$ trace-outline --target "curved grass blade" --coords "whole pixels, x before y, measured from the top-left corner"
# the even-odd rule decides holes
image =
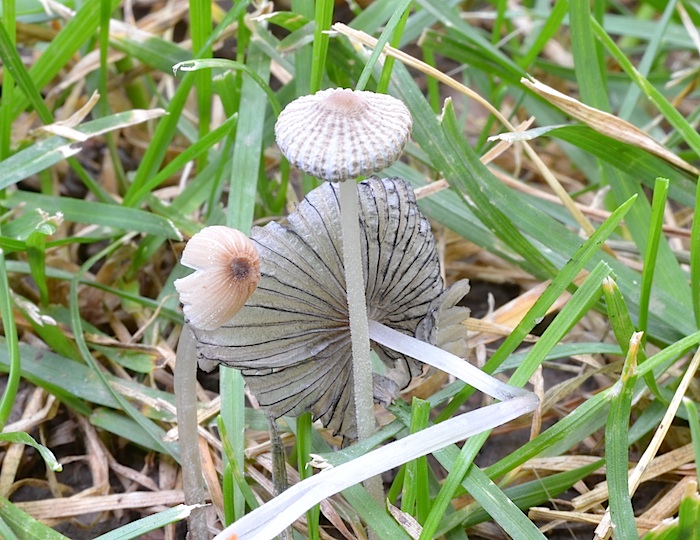
[[[30,539],[53,540],[69,540],[68,537],[64,536],[46,525],[35,519],[12,503],[8,500],[0,497],[0,518],[12,530],[15,535],[22,540]]]
[[[10,432],[8,433],[0,433],[0,441],[15,444],[23,444],[32,447],[37,450],[43,459],[47,467],[55,472],[59,472],[62,470],[62,466],[56,459],[53,453],[45,446],[40,444],[26,432]]]
[[[66,220],[78,223],[88,223],[111,228],[118,231],[128,230],[132,232],[143,233],[175,240],[182,240],[181,234],[174,226],[171,221],[152,213],[137,209],[115,205],[65,197],[55,197],[23,191],[16,191],[9,196],[4,201],[0,201],[0,205],[12,208],[24,203],[31,208],[39,208],[51,214],[61,212]]]
[[[58,136],[52,136],[29,147],[0,162],[0,188],[1,190],[80,152],[83,146],[83,141],[74,141]],[[165,110],[159,109],[150,110],[136,110],[119,113],[85,123],[74,129],[88,139],[119,129],[157,118],[165,114]]]
[[[96,537],[95,540],[129,540],[133,538],[137,538],[147,533],[163,527],[169,524],[177,522],[188,517],[193,510],[199,507],[196,505],[186,505],[182,504],[166,510],[140,519],[105,534]]]

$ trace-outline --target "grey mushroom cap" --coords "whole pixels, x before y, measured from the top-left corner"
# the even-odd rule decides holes
[[[275,126],[276,141],[283,155],[294,165],[312,176],[329,181],[342,181],[377,172],[389,166],[398,159],[410,135],[412,124],[411,114],[402,101],[388,95],[365,91],[354,91],[350,89],[329,89],[295,99],[281,112]]]
[[[261,279],[258,287],[240,312],[217,330],[195,329],[200,367],[209,371],[220,363],[240,369],[250,390],[265,410],[273,416],[296,415],[309,411],[326,426],[351,438],[356,437],[351,342],[343,265],[341,232],[337,217],[339,209],[337,184],[325,183],[307,195],[284,225],[274,222],[252,229],[251,236],[261,258]],[[362,258],[369,318],[424,341],[435,342],[435,316],[442,303],[444,290],[435,242],[429,223],[418,209],[412,189],[399,178],[381,179],[373,177],[358,185],[359,191]],[[422,371],[422,363],[373,342],[373,348],[388,369],[381,377],[375,375],[375,398],[388,400]]]

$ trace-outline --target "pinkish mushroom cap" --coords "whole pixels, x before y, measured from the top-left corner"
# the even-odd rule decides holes
[[[186,245],[181,260],[183,265],[196,270],[193,274],[173,282],[179,294],[186,320],[194,327],[205,330],[214,330],[230,320],[242,307],[255,290],[260,279],[260,262],[256,247],[248,237],[238,230],[222,226],[210,226],[195,234]]]

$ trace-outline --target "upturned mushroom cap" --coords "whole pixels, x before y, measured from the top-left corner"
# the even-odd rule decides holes
[[[180,263],[197,271],[192,274],[173,283],[179,294],[187,322],[197,329],[214,330],[230,320],[242,307],[255,290],[260,279],[260,261],[256,247],[248,237],[238,230],[222,226],[211,226],[203,229],[192,237],[185,247]]]
[[[406,106],[399,100],[388,95],[365,91],[354,91],[350,89],[327,89],[315,94],[301,97],[290,103],[279,115],[275,128],[276,141],[281,151],[290,162],[308,174],[327,181],[343,181],[384,169],[398,159],[409,137],[412,125],[411,115]]]
[[[272,416],[297,415],[309,410],[328,427],[351,438],[356,436],[351,342],[340,225],[336,217],[339,211],[338,184],[325,183],[308,194],[284,224],[273,222],[252,229],[251,237],[261,256],[261,279],[259,287],[238,314],[219,328],[211,331],[194,328],[201,368],[210,371],[219,363],[241,369],[247,385],[262,407]],[[408,335],[431,342],[438,338],[436,327],[439,310],[453,305],[444,306],[442,281],[436,243],[427,219],[420,213],[411,186],[400,178],[370,178],[358,184],[361,229],[362,261],[369,318]],[[387,368],[383,375],[375,375],[375,399],[388,400],[422,371],[418,361],[373,342],[373,348]]]

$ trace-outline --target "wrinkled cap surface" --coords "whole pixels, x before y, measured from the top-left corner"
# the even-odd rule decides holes
[[[402,101],[388,95],[365,91],[354,91],[350,89],[329,89],[295,99],[279,115],[275,128],[276,141],[283,155],[293,164],[308,174],[327,181],[341,181],[354,178],[384,169],[398,159],[410,135],[412,124],[411,114]]]
[[[297,415],[309,410],[327,426],[350,437],[355,437],[352,357],[343,261],[337,184],[325,183],[307,195],[284,225],[274,222],[252,229],[251,236],[261,258],[261,278],[258,287],[241,311],[219,329],[208,331],[195,328],[201,367],[210,370],[219,362],[240,369],[250,389],[263,407],[274,416]],[[369,318],[409,335],[429,342],[434,335],[434,315],[440,304],[443,287],[435,241],[428,222],[419,211],[411,187],[399,178],[381,179],[373,177],[358,185],[359,193],[362,258]],[[379,384],[380,394],[393,386],[395,391],[404,387],[422,370],[419,363],[394,351],[371,344],[388,369]]]

